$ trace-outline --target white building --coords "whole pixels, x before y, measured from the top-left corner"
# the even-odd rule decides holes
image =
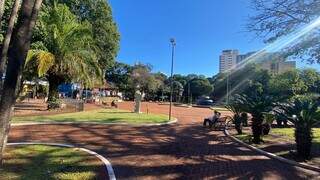
[[[278,53],[264,53],[257,61],[261,68],[268,70],[270,73],[275,74],[280,74],[289,70],[297,68],[296,67],[296,62],[294,61],[288,61]],[[255,52],[251,52],[244,54],[239,54],[239,50],[224,50],[220,56],[220,65],[219,69],[220,73],[223,73],[234,68],[237,68],[240,64],[243,61],[249,57],[255,54]]]
[[[237,63],[237,58],[239,54],[239,51],[237,50],[224,50],[223,52],[222,50],[222,55],[220,55],[219,65],[219,69],[220,73],[226,72],[227,71],[235,67],[236,67]]]

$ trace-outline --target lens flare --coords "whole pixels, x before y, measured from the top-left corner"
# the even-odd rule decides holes
[[[250,63],[254,63],[252,62],[258,63],[264,60],[266,60],[268,54],[273,53],[279,52],[284,49],[299,43],[306,39],[305,38],[305,37],[311,34],[315,31],[319,29],[320,25],[320,16],[313,21],[306,25],[279,39],[253,54],[247,58],[245,59],[234,67],[226,72],[228,77],[230,73],[233,73],[241,69]],[[242,81],[238,82],[236,86],[231,88],[229,92],[223,97],[218,101],[221,102],[225,99],[228,98],[229,94],[234,92],[249,79],[253,75],[250,75],[245,78]]]

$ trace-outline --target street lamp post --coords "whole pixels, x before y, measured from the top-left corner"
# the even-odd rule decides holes
[[[171,38],[170,40],[172,47],[172,52],[171,67],[170,85],[170,100],[169,115],[169,120],[171,120],[172,112],[172,107],[173,91],[173,71],[174,59],[174,55],[176,43],[174,38]]]
[[[227,72],[227,93],[226,104],[229,105],[229,69]]]

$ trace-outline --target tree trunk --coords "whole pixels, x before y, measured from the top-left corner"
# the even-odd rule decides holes
[[[261,138],[263,128],[262,125],[263,120],[262,119],[262,115],[260,118],[260,116],[258,117],[252,117],[252,129],[253,139],[253,143],[258,144],[262,141]]]
[[[311,127],[309,127],[301,123],[302,124],[296,124],[295,131],[295,137],[297,153],[298,157],[305,159],[310,159],[312,143],[312,131]]]
[[[18,13],[19,5],[21,0],[15,0],[11,13],[9,21],[8,26],[5,37],[3,41],[1,54],[0,61],[0,75],[4,75],[2,74],[5,73],[5,68],[7,60],[7,55],[9,47],[10,41],[11,41],[12,33],[16,18]],[[1,81],[0,79],[0,92],[2,91],[3,83],[2,79]]]
[[[60,108],[61,103],[59,102],[59,98],[58,87],[63,81],[64,83],[64,78],[58,75],[51,73],[49,73],[49,75],[47,77],[49,84],[48,102],[48,109],[55,109]]]
[[[5,1],[6,0],[0,0],[0,30],[2,27],[2,19],[4,11]]]
[[[5,80],[2,93],[2,97],[0,103],[0,160],[2,163],[3,156],[10,128],[10,121],[12,116],[13,108],[21,83],[21,78],[24,65],[28,50],[30,49],[30,43],[32,35],[32,31],[35,25],[39,10],[42,4],[42,0],[23,0],[22,7],[16,29],[14,30],[13,37],[8,53],[8,63]],[[0,168],[2,166],[1,162]]]
[[[59,98],[58,87],[62,82],[63,84],[63,78],[57,75],[53,74],[50,73],[47,77],[49,84],[49,88],[48,101],[54,101],[54,100]]]

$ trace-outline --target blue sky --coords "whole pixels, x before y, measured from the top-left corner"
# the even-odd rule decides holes
[[[170,70],[171,50],[169,40],[173,36],[177,42],[174,71],[175,73],[186,74],[202,74],[208,76],[212,76],[218,72],[219,66],[219,55],[223,49],[239,49],[241,53],[258,50],[265,46],[260,38],[255,38],[254,34],[245,31],[245,25],[249,15],[255,13],[250,10],[249,0],[108,0],[113,10],[113,15],[118,26],[121,36],[120,52],[117,58],[120,62],[131,64],[138,62],[153,64],[153,71],[169,74]],[[298,66],[303,66],[300,62]]]

